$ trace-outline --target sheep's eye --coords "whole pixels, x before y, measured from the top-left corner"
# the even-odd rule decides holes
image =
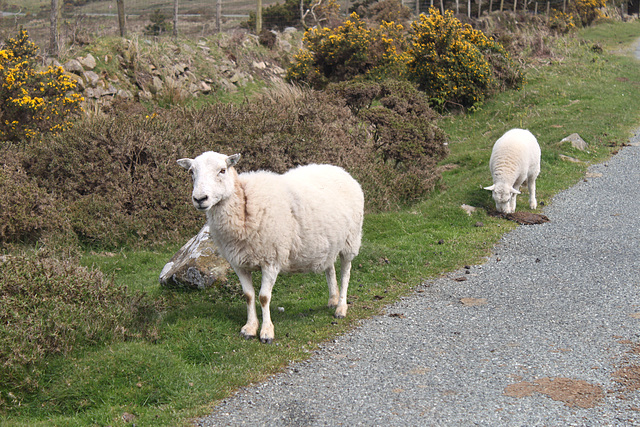
[[[226,168],[225,170],[224,168],[220,170],[219,174],[225,174],[226,172]]]

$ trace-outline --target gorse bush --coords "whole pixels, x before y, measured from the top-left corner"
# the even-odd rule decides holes
[[[521,87],[523,80],[523,72],[501,45],[467,24],[463,24],[448,10],[443,16],[436,8],[431,8],[428,15],[422,14],[412,25],[410,35],[401,24],[383,21],[379,26],[370,28],[355,12],[340,27],[311,29],[305,33],[303,49],[296,55],[287,75],[288,80],[305,82],[316,88],[324,88],[328,83],[360,78],[378,80],[392,76],[396,78],[406,78],[416,83],[428,95],[432,104],[440,108],[455,107],[470,107],[481,103],[486,97],[499,90]]]
[[[574,9],[580,20],[580,23],[585,26],[589,25],[598,19],[607,17],[603,10],[606,5],[606,0],[575,0],[574,2],[570,2],[570,9]]]
[[[0,394],[0,411],[20,404],[22,394],[35,392],[41,387],[47,358],[58,355],[67,355],[78,347],[139,338],[156,339],[160,305],[143,294],[130,292],[124,287],[116,286],[112,280],[105,278],[101,272],[80,267],[71,260],[60,261],[41,251],[23,255],[10,256],[0,261],[0,366],[0,375],[6,388],[7,394]]]
[[[352,13],[350,17],[340,26],[334,29],[326,27],[322,28],[313,28],[307,31],[303,39],[304,47],[294,58],[294,62],[287,72],[287,80],[295,82],[305,82],[316,88],[322,88],[331,82],[338,82],[348,80],[363,75],[380,75],[397,71],[398,66],[402,69],[404,60],[402,46],[405,41],[401,34],[404,29],[401,25],[383,22],[379,27],[369,29],[366,24],[356,13]]]
[[[65,74],[62,67],[50,67],[42,71],[35,71],[37,46],[29,40],[28,32],[20,30],[18,37],[6,40],[0,54],[0,140],[17,141],[26,138],[31,138],[41,133],[58,133],[71,127],[73,116],[81,111],[82,96],[76,92],[77,86],[75,81]]]
[[[554,30],[558,31],[560,34],[564,34],[576,28],[574,21],[573,15],[561,12],[554,9],[549,19],[549,27]]]
[[[452,106],[471,107],[481,102],[489,95],[499,88],[501,81],[511,88],[517,88],[523,83],[523,75],[502,46],[486,36],[481,31],[473,29],[469,24],[463,24],[448,10],[443,15],[436,9],[431,7],[428,15],[421,14],[418,20],[412,24],[413,36],[408,51],[410,58],[407,65],[409,77],[419,85],[438,107]]]

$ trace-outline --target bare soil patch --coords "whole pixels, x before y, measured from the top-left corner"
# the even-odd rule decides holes
[[[533,213],[529,212],[516,212],[508,214],[501,213],[496,211],[489,212],[490,217],[491,216],[503,218],[516,222],[522,225],[530,225],[541,224],[549,221],[548,217],[542,214]]]

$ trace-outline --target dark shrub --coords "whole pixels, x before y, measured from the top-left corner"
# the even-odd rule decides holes
[[[175,239],[197,229],[204,219],[195,213],[186,198],[188,184],[175,165],[181,143],[175,126],[154,115],[120,115],[109,118],[105,117],[82,123],[63,136],[31,148],[24,167],[40,186],[63,201],[68,208],[67,216],[74,231],[82,243],[112,248],[123,245],[135,245],[142,241],[160,243]],[[174,138],[166,138],[165,134],[173,134]]]
[[[6,147],[0,150],[0,197],[0,246],[10,243],[32,243],[37,241],[45,234],[53,232],[64,231],[68,226],[60,212],[62,207],[58,205],[55,199],[39,186],[36,180],[27,175],[21,164],[21,152]]]
[[[195,156],[209,150],[230,154],[242,153],[239,171],[266,169],[281,173],[295,166],[313,163],[328,163],[345,167],[361,184],[365,193],[367,210],[391,209],[425,196],[440,178],[434,165],[446,155],[445,137],[435,124],[436,117],[421,94],[409,83],[386,82],[337,85],[335,89],[323,92],[282,85],[240,105],[216,103],[197,109],[172,109],[150,114],[122,106],[118,115],[84,121],[64,135],[28,148],[24,154],[22,180],[34,187],[14,202],[25,212],[41,212],[23,204],[40,193],[40,199],[59,207],[42,212],[60,212],[56,223],[65,224],[68,237],[94,247],[110,248],[184,241],[198,231],[206,219],[190,203],[191,184],[187,174],[175,163],[178,158]],[[46,223],[39,214],[13,226],[25,230],[20,236]],[[4,239],[10,241],[17,234],[13,232]]]

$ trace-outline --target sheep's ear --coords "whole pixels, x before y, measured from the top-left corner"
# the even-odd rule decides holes
[[[239,154],[235,154],[228,157],[227,157],[226,161],[227,167],[232,167],[236,165],[240,159],[241,155]]]
[[[495,185],[495,184],[488,187],[484,187],[485,190],[493,191],[495,189]]]
[[[514,194],[518,195],[522,193],[521,192],[512,187],[511,189],[511,193]]]
[[[184,158],[185,159],[181,159],[177,160],[177,163],[182,167],[188,170],[189,169],[190,169],[193,162],[193,160],[192,159]]]

